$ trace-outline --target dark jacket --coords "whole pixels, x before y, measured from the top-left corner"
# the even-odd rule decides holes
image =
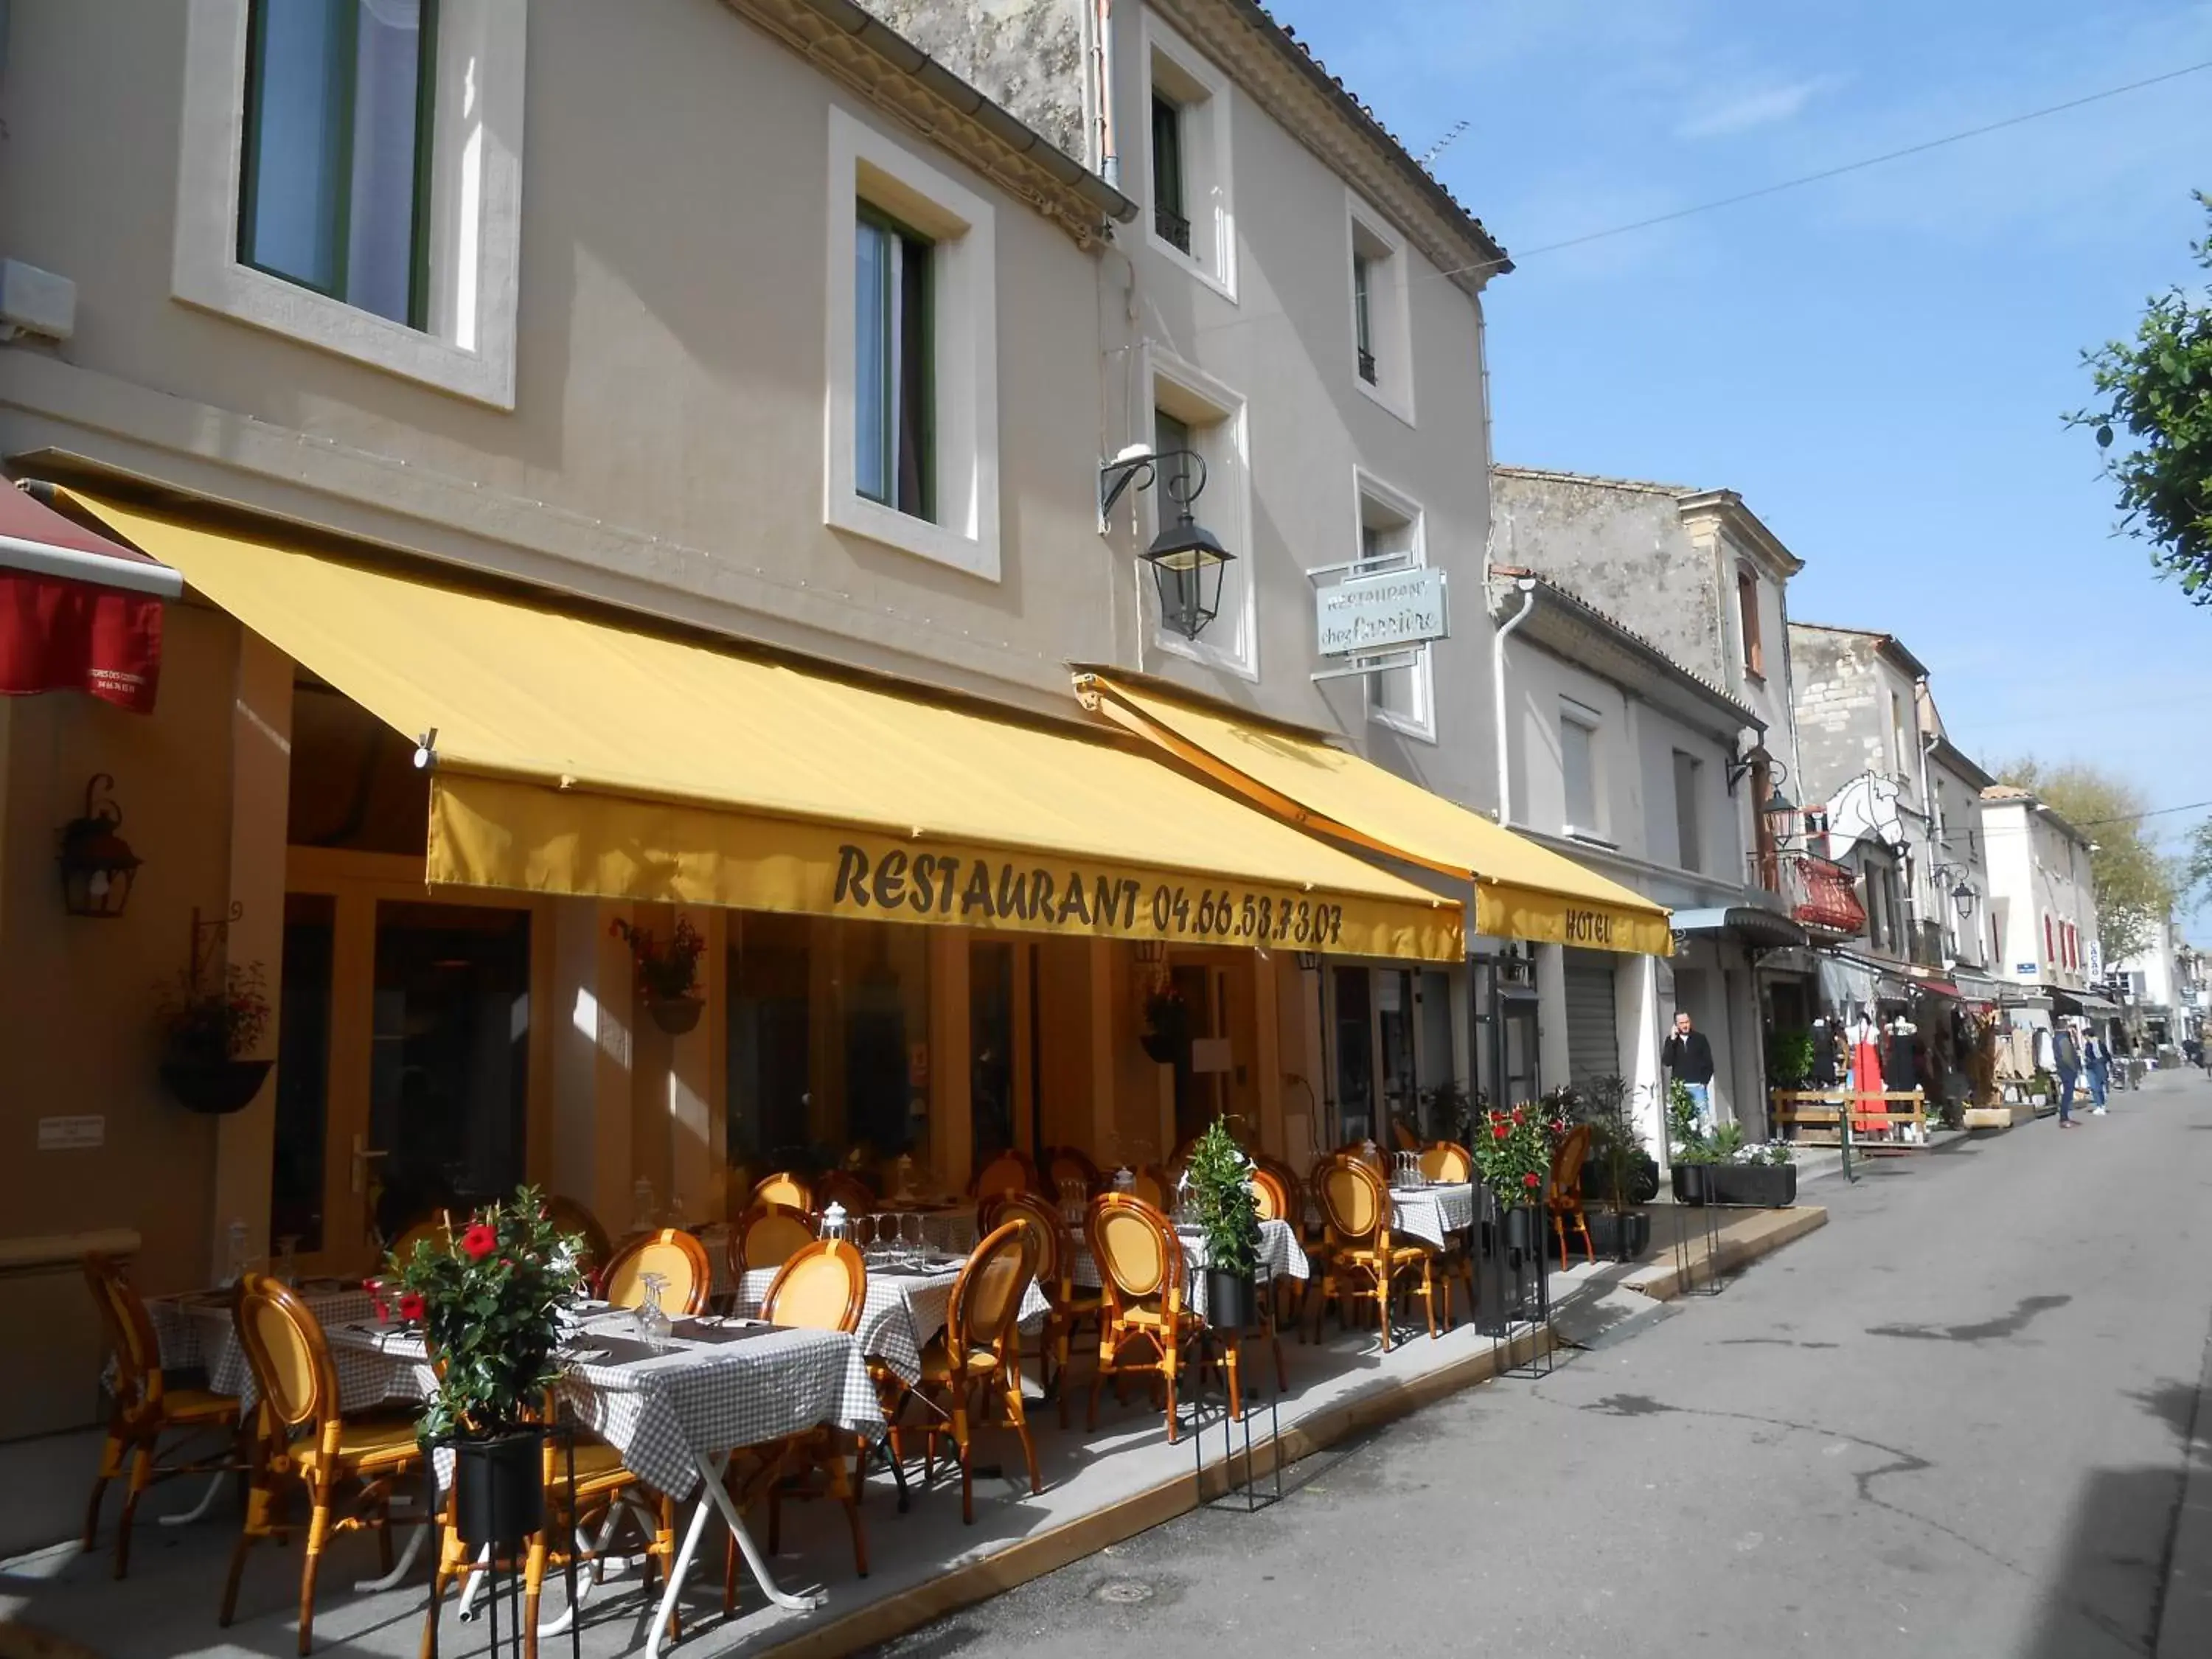
[[[2054,1068],[2062,1074],[2080,1072],[2081,1058],[2078,1046],[2072,1033],[2062,1029],[2054,1031],[2051,1037]]]
[[[1711,1084],[1716,1070],[1711,1045],[1703,1032],[1693,1030],[1687,1034],[1670,1033],[1662,1048],[1662,1064],[1680,1081],[1693,1084]]]

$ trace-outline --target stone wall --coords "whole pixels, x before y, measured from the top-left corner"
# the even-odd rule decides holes
[[[1889,772],[1880,695],[1883,683],[1874,637],[1793,626],[1789,634],[1795,684],[1794,708],[1801,769],[1798,799],[1811,805],[1830,799],[1848,781],[1867,771]]]
[[[1077,160],[1091,165],[1085,123],[1089,23],[1085,0],[860,0],[870,12]]]

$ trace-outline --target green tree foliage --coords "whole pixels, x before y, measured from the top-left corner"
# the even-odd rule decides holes
[[[2212,304],[2178,286],[2149,299],[2133,342],[2112,341],[2083,357],[2093,375],[2097,401],[2066,417],[2069,425],[2088,427],[2107,458],[2105,468],[2118,486],[2120,527],[2149,541],[2154,565],[2177,580],[2193,603],[2212,605]],[[2197,263],[2212,271],[2212,233],[2192,250]],[[2212,217],[2212,197],[2200,191],[2196,198]]]
[[[2147,803],[2136,789],[2084,763],[2048,764],[2027,756],[1996,769],[2002,781],[2029,790],[2096,843],[2090,860],[2098,915],[2098,937],[2107,964],[2138,953],[2153,944],[2155,928],[2172,914],[2179,896],[2179,872],[2160,853],[2142,819]]]
[[[2212,819],[2208,819],[2194,827],[2182,857],[2181,886],[2185,895],[2200,902],[2212,902]]]

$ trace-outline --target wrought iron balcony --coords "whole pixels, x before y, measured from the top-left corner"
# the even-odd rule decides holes
[[[1362,349],[1358,351],[1358,372],[1362,380],[1370,385],[1377,385],[1377,369],[1375,356],[1370,351]]]
[[[1854,877],[1850,868],[1826,859],[1806,854],[1791,854],[1781,857],[1781,892],[1790,902],[1792,917],[1807,928],[1835,940],[1864,934],[1868,916],[1856,894]]]
[[[1182,252],[1188,255],[1191,246],[1189,221],[1164,206],[1155,205],[1153,211],[1156,233]]]

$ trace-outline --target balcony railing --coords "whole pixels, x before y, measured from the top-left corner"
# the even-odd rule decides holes
[[[1357,355],[1358,370],[1360,379],[1370,385],[1377,385],[1377,367],[1375,356],[1370,350],[1359,349]]]
[[[1790,854],[1781,857],[1781,892],[1789,902],[1793,917],[1803,927],[1837,939],[1860,936],[1866,931],[1867,916],[1856,894],[1854,878],[1850,869],[1832,860],[1805,854]]]
[[[1188,219],[1164,206],[1156,205],[1154,209],[1155,230],[1159,236],[1182,253],[1189,254],[1191,246],[1191,228]]]
[[[1911,924],[1907,943],[1910,960],[1917,966],[1941,968],[1946,963],[1942,925],[1935,921],[1921,921]]]

